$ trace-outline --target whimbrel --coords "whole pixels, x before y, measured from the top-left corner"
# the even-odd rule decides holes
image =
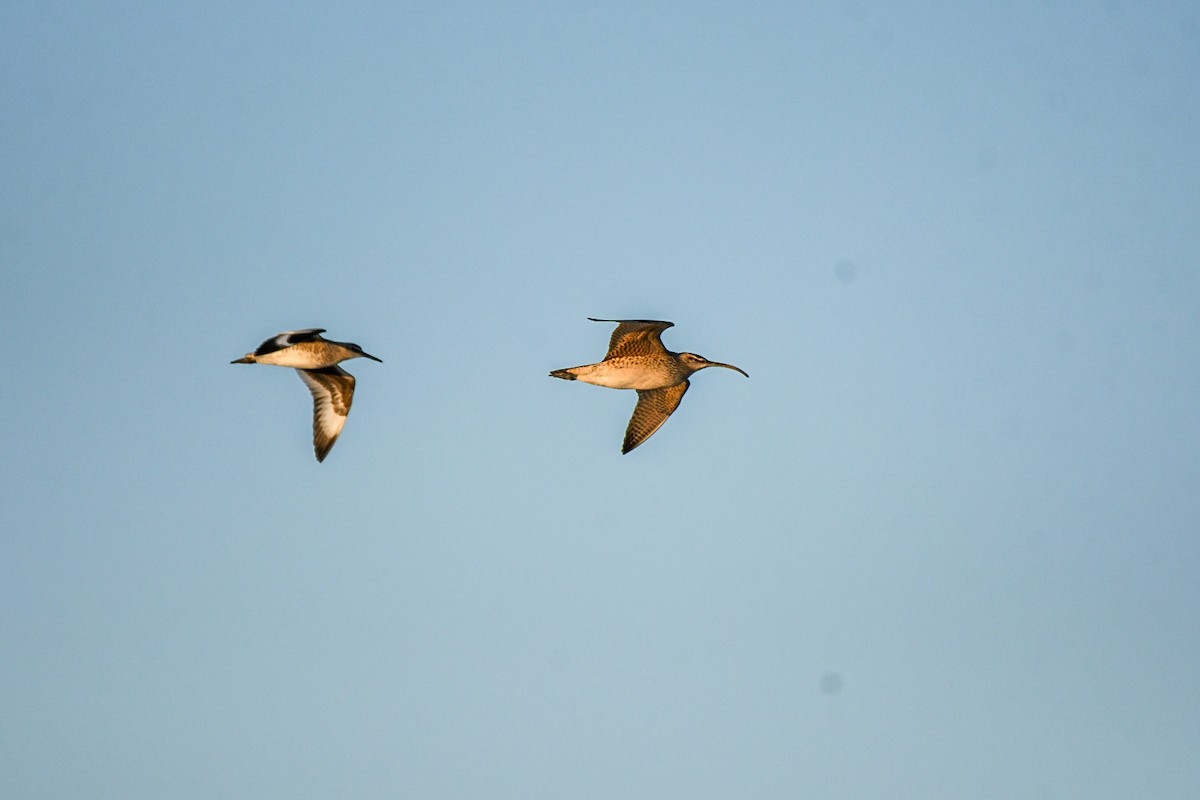
[[[621,453],[626,454],[640,445],[656,432],[676,409],[690,385],[688,378],[692,373],[708,367],[721,367],[734,370],[748,377],[747,373],[733,365],[711,361],[693,353],[668,351],[661,342],[661,333],[673,326],[672,322],[648,320],[605,320],[588,318],[592,321],[618,323],[611,337],[608,352],[600,363],[552,371],[550,376],[567,380],[579,380],[608,388],[638,390],[638,401],[626,432]]]
[[[336,342],[323,339],[320,335],[326,329],[305,329],[281,333],[263,343],[253,352],[230,363],[258,363],[295,368],[313,396],[314,404],[313,434],[316,459],[322,462],[340,435],[351,406],[356,378],[338,366],[339,362],[358,357],[365,357],[382,363],[380,359],[366,353],[357,344]]]

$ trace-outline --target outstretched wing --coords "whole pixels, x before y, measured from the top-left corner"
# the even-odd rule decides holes
[[[319,335],[327,329],[303,329],[301,330],[283,332],[265,341],[255,350],[254,355],[259,356],[280,350],[300,342],[313,341],[319,339]]]
[[[351,407],[356,378],[336,365],[324,368],[296,370],[312,394],[314,402],[313,432],[315,453],[318,461],[323,461],[340,435]]]
[[[660,428],[679,405],[690,384],[686,380],[681,383],[668,387],[650,390],[638,390],[638,401],[626,431],[622,454],[629,452],[644,442]]]
[[[592,321],[603,322],[614,322],[619,323],[611,337],[608,351],[605,360],[621,356],[648,355],[658,355],[667,352],[660,338],[662,332],[673,326],[673,322],[649,320],[605,320],[588,318]]]

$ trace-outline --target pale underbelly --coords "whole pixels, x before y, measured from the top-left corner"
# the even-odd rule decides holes
[[[624,365],[607,362],[578,368],[573,371],[578,380],[592,384],[617,389],[651,390],[674,385],[681,382],[678,377],[661,369],[637,365]]]

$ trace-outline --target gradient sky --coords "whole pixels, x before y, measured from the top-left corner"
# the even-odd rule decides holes
[[[1200,12],[1192,3],[434,3],[6,4],[0,12],[0,303],[7,417],[0,480],[0,796],[15,798],[1085,798],[1200,797],[1200,160]],[[585,317],[672,319],[665,344],[745,368],[699,373],[678,413],[641,449],[618,454],[634,395],[547,377],[548,370],[599,360],[611,330]],[[317,326],[384,359],[348,363],[359,390],[342,438],[323,465],[312,458],[309,394],[289,370],[228,364],[278,331]]]

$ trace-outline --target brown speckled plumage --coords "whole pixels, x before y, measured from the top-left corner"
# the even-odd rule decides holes
[[[616,322],[617,326],[610,339],[608,351],[603,361],[593,364],[552,371],[550,376],[568,380],[578,380],[610,388],[638,390],[639,399],[627,429],[622,450],[623,455],[636,448],[656,432],[676,409],[689,387],[688,377],[698,370],[713,366],[731,369],[746,375],[744,371],[732,365],[711,361],[691,353],[675,353],[666,349],[661,340],[661,333],[674,325],[670,322],[650,320],[606,320],[588,318],[598,322]]]

